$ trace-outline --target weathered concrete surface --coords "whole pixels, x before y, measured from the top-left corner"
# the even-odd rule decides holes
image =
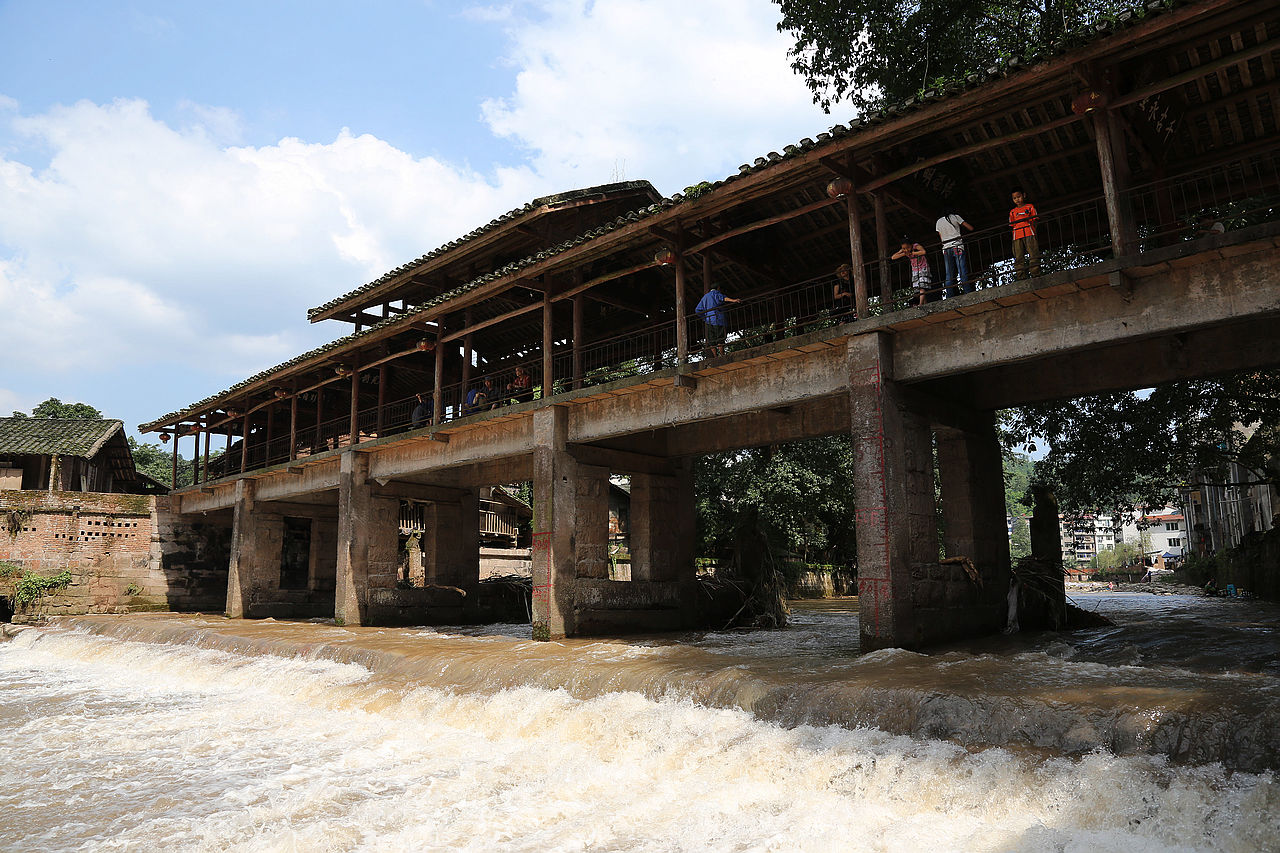
[[[339,494],[338,547],[335,594],[335,617],[340,624],[357,625],[366,624],[370,589],[384,589],[396,587],[398,566],[398,527],[399,503],[395,499],[374,497],[368,481],[368,455],[357,451],[348,451],[342,456]]]
[[[424,531],[421,543],[425,583],[473,590],[480,580],[478,540],[479,511],[476,490],[468,490],[463,497],[450,502],[438,501],[424,505]]]

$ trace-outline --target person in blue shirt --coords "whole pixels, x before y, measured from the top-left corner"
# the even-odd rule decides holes
[[[695,310],[706,327],[707,348],[709,357],[724,355],[725,349],[724,345],[727,333],[727,319],[723,306],[727,303],[739,303],[740,300],[725,296],[718,288],[713,287],[698,303]]]
[[[464,414],[470,414],[496,407],[497,401],[496,390],[491,377],[485,377],[481,385],[469,390],[466,396]]]
[[[413,410],[411,416],[412,429],[416,429],[426,425],[431,425],[434,416],[433,405],[433,398],[429,396],[420,393],[416,395],[417,404]]]

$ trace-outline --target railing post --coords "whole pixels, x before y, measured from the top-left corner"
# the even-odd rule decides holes
[[[857,316],[862,319],[868,316],[868,291],[862,245],[862,231],[857,206],[857,193],[852,188],[845,198],[848,217],[852,260],[852,278]]]

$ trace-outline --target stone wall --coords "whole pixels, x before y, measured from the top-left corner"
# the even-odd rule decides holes
[[[169,497],[76,492],[0,491],[0,559],[4,566],[0,582],[0,595],[12,601],[14,584],[23,571],[48,577],[67,571],[72,576],[68,586],[50,594],[37,606],[20,609],[14,618],[20,620],[37,615],[63,615],[144,610],[221,610],[224,606],[230,526],[202,516],[196,521],[181,519],[169,511]]]

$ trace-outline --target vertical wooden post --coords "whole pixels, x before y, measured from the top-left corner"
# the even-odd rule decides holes
[[[312,453],[318,452],[321,448],[321,424],[323,420],[323,412],[324,394],[325,390],[322,386],[316,389],[317,398],[316,411],[316,423],[315,432],[312,444]]]
[[[388,378],[388,369],[385,364],[378,367],[378,391],[376,421],[376,432],[380,437],[384,431],[384,410],[386,402],[386,389]]]
[[[712,264],[710,250],[704,250],[702,256],[703,296],[710,292],[712,285]]]
[[[177,486],[178,452],[178,424],[175,423],[172,436],[173,443],[171,471],[171,488],[176,490]]]
[[[851,191],[846,197],[846,205],[848,217],[852,260],[852,278],[856,309],[859,318],[868,317],[868,289],[863,257],[861,224],[858,212],[856,191]]]
[[[542,399],[548,399],[553,393],[554,372],[553,353],[553,304],[551,300],[549,291],[544,291],[543,308],[542,338],[543,360]]]
[[[293,388],[293,394],[291,398],[290,413],[290,427],[289,450],[288,457],[290,461],[296,459],[297,437],[297,425],[298,405],[297,384],[295,380]]]
[[[192,468],[192,485],[200,483],[199,471],[200,459],[200,431],[198,423],[196,429],[193,435],[194,442],[193,455],[191,462]]]
[[[247,411],[243,417],[242,434],[242,444],[240,470],[242,474],[248,467],[248,457],[250,421],[250,416]],[[175,463],[176,461],[176,436],[175,438]],[[246,410],[248,401],[246,399]]]
[[[891,279],[889,233],[883,192],[878,191],[873,194],[874,209],[876,221],[879,281],[881,300],[881,311],[886,312],[893,310],[892,297],[893,291]]]
[[[1133,248],[1128,239],[1129,231],[1127,217],[1120,195],[1119,172],[1111,121],[1106,111],[1093,111],[1091,116],[1103,185],[1104,197],[1113,249],[1113,257],[1118,258],[1132,253]]]
[[[359,380],[360,372],[358,362],[353,362],[351,377],[349,419],[349,446],[354,446],[359,443],[359,424],[358,420],[359,406]]]
[[[466,394],[470,386],[473,355],[473,335],[469,332],[463,337],[463,358],[461,380],[462,394]],[[464,327],[470,328],[473,321],[472,309],[469,307],[464,310]]]
[[[579,390],[582,386],[583,375],[582,358],[582,346],[584,331],[584,318],[583,313],[585,297],[581,293],[574,295],[572,304],[573,314],[572,344],[573,372],[573,387]],[[581,272],[575,269],[574,273],[575,283],[580,282],[581,278]]]
[[[678,244],[675,249],[675,301],[676,323],[677,371],[682,368],[688,363],[689,344],[686,301],[685,294],[685,266],[684,257],[681,251],[682,246]]]
[[[201,482],[207,482],[209,478],[209,462],[211,438],[212,430],[207,428],[204,432],[205,439],[204,443],[203,464],[203,469]],[[211,419],[206,415],[206,423]]]
[[[443,421],[444,402],[443,397],[443,366],[444,343],[443,339],[445,331],[444,320],[442,316],[437,322],[437,330],[436,345],[434,351],[434,365],[433,424],[440,425]],[[462,392],[464,399],[467,390],[464,386]]]
[[[275,404],[273,403],[267,405],[266,446],[266,451],[264,461],[269,465],[271,458],[271,447],[274,437],[274,416]]]

